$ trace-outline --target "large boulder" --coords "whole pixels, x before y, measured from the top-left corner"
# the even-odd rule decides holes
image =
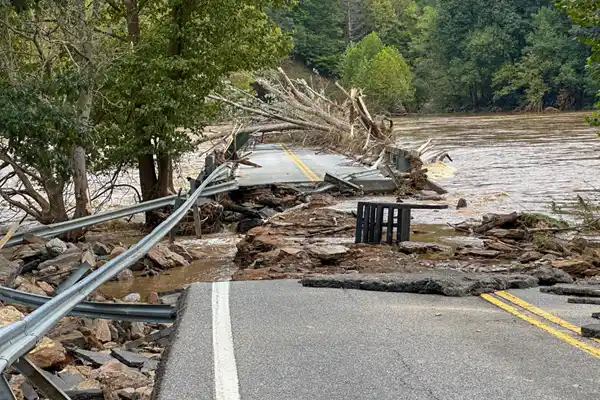
[[[94,379],[99,381],[112,390],[117,390],[127,388],[139,388],[150,385],[152,383],[151,379],[147,377],[143,374],[125,365],[117,360],[112,360],[105,364],[97,370],[93,371],[90,375],[90,379]]]
[[[47,368],[66,362],[66,351],[62,344],[46,337],[44,337],[40,343],[29,353],[29,359],[39,367],[42,368]]]
[[[152,260],[157,267],[163,269],[168,269],[176,267],[185,266],[189,266],[190,264],[184,257],[176,253],[169,249],[168,245],[161,243],[152,248],[148,253],[147,256],[150,260]]]

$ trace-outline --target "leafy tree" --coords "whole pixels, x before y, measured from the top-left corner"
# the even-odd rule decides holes
[[[352,36],[356,34],[346,31],[345,26],[345,20],[352,21],[352,14],[348,14],[348,0],[301,0],[291,9],[272,13],[276,21],[287,31],[293,33],[293,55],[310,67],[326,75],[333,75],[337,74],[342,54],[346,45],[345,33]]]
[[[411,99],[413,94],[412,83],[412,75],[408,66],[402,56],[396,48],[391,46],[384,46],[381,40],[376,33],[371,33],[356,45],[350,45],[346,52],[342,70],[342,78],[346,85],[362,88],[372,106],[379,110],[392,111],[401,110],[403,102]]]
[[[280,29],[265,14],[266,6],[283,6],[284,2],[256,0],[168,0],[152,3],[138,3],[134,0],[126,0],[122,5],[113,5],[114,26],[127,26],[126,31],[114,33],[125,39],[121,47],[123,55],[107,69],[104,84],[104,96],[95,112],[96,122],[103,130],[108,165],[119,163],[137,164],[143,200],[148,200],[172,193],[172,161],[193,147],[193,136],[200,131],[210,109],[205,103],[205,96],[219,87],[219,82],[233,72],[257,69],[276,64],[290,49]]]
[[[592,0],[564,0],[557,3],[566,11],[571,19],[578,27],[577,33],[584,43],[591,47],[591,55],[588,59],[588,64],[595,79],[598,81],[600,77],[598,73],[598,64],[600,61],[600,30],[597,29],[600,24],[600,4]],[[595,126],[600,126],[600,113],[596,112],[587,119],[589,123]],[[600,109],[600,101],[594,106]]]
[[[554,7],[542,7],[533,16],[533,29],[527,36],[527,45],[524,49],[524,54],[518,61],[505,64],[495,75],[495,85],[499,88],[496,92],[497,98],[512,96],[518,103],[522,103],[529,109],[540,111],[546,105],[553,105],[563,108],[581,107],[585,96],[594,88],[585,69],[585,61],[587,54],[587,49],[573,40],[570,33],[571,26],[566,16]]]
[[[0,194],[5,201],[29,213],[40,221],[46,223],[67,220],[63,190],[69,182],[73,182],[76,206],[74,215],[78,217],[89,213],[87,172],[88,156],[94,137],[90,119],[97,79],[110,56],[103,55],[102,38],[99,27],[101,21],[96,7],[90,9],[84,1],[60,2],[52,0],[40,0],[32,4],[24,1],[0,4],[0,40],[4,57],[0,68],[0,83],[3,89],[0,98],[1,105],[6,112],[0,117],[1,161],[0,169],[12,169],[1,181]],[[16,186],[7,180],[7,176],[17,179]]]

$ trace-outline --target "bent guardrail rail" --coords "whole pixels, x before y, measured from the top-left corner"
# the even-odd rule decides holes
[[[9,247],[23,243],[25,235],[31,234],[47,238],[54,237],[66,232],[124,217],[157,209],[170,205],[174,205],[178,195],[173,195],[112,210],[50,225],[38,227],[24,233],[14,235],[4,246]],[[210,196],[229,191],[236,190],[239,186],[237,181],[230,181],[221,183],[206,187],[202,196]],[[214,178],[216,182],[227,178],[228,170],[220,170]]]
[[[159,323],[167,323],[174,322],[176,313],[176,309],[170,305],[156,304],[118,303],[82,302],[74,307],[69,313],[69,315],[91,318],[97,318],[113,320],[154,322]],[[52,297],[44,296],[20,291],[0,286],[0,300],[14,304],[19,304],[28,307],[35,308],[39,307],[52,300]]]
[[[149,234],[139,242],[86,277],[57,295],[21,320],[0,328],[0,373],[17,360],[16,368],[24,373],[44,394],[53,399],[69,399],[66,395],[56,387],[48,387],[49,382],[43,378],[42,374],[31,370],[32,366],[24,357],[52,328],[61,318],[65,316],[97,288],[126,268],[132,265],[143,257],[172,230],[204,193],[205,188],[218,177],[223,176],[223,171],[230,167],[225,164],[216,168],[200,185],[195,191],[190,194],[187,200]],[[0,398],[12,399],[14,396],[3,375],[0,381]]]

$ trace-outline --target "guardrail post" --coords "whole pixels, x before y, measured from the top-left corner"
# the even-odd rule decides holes
[[[197,201],[192,208],[193,216],[194,220],[194,224],[196,236],[198,238],[202,238],[201,221],[199,207],[199,201]],[[197,184],[195,180],[191,180],[190,182],[191,188],[191,193],[195,192],[197,188]]]
[[[181,197],[181,191],[180,189],[179,197],[176,198],[175,203],[173,208],[173,212],[174,212],[185,203],[185,199]],[[175,240],[175,238],[177,230],[177,225],[175,225],[171,230],[169,233],[169,240],[172,244]]]
[[[13,365],[32,385],[42,392],[43,395],[52,400],[71,400],[69,396],[44,375],[41,369],[40,369],[34,364],[28,360],[26,356],[23,356],[16,361]]]
[[[1,374],[0,379],[0,400],[15,400],[16,398],[5,377],[4,374]]]

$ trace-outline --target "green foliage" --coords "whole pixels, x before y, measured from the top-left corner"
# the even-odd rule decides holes
[[[539,111],[546,105],[557,106],[561,108],[571,108],[577,104],[581,106],[582,99],[587,95],[593,94],[595,87],[591,81],[585,68],[586,48],[572,40],[570,33],[571,26],[565,15],[555,8],[551,7],[542,7],[533,16],[533,28],[526,38],[527,44],[523,51],[523,56],[516,62],[508,62],[499,69],[493,78],[497,88],[496,97],[512,96],[528,108]]]
[[[258,0],[233,1],[199,0],[189,1],[171,0],[153,4],[143,10],[140,41],[133,46],[126,46],[126,53],[108,68],[103,83],[104,95],[95,111],[96,122],[103,129],[104,147],[108,149],[105,164],[128,162],[135,163],[138,156],[145,154],[159,154],[176,158],[193,147],[193,135],[201,129],[213,110],[204,103],[206,95],[218,88],[221,81],[235,71],[251,71],[276,64],[291,48],[280,28],[271,21],[265,12],[265,7],[277,3]],[[180,12],[177,23],[169,16],[181,5]]]
[[[370,104],[379,110],[394,111],[397,107],[401,107],[403,102],[411,99],[413,94],[412,83],[412,75],[408,66],[397,49],[391,46],[385,46],[376,33],[371,33],[357,44],[349,46],[346,53],[342,69],[342,77],[345,84],[363,89]]]
[[[566,11],[571,19],[577,26],[577,33],[583,42],[591,47],[591,54],[588,60],[588,66],[596,81],[600,81],[600,76],[598,68],[598,64],[600,61],[600,32],[597,27],[600,26],[600,5],[597,1],[591,0],[563,0],[556,3]],[[593,115],[587,118],[588,123],[594,126],[600,126],[600,113],[596,111]],[[600,101],[594,106],[600,109]]]
[[[75,105],[78,92],[77,85],[72,82],[79,82],[76,76],[70,74],[55,76],[51,79],[37,80],[32,78],[16,83],[10,83],[5,80],[0,82],[0,136],[1,140],[0,151],[11,156],[18,165],[32,170],[48,179],[53,177],[66,182],[71,177],[70,158],[71,147],[84,127],[80,125]]]
[[[304,62],[310,67],[316,69],[326,75],[335,75],[338,71],[339,63],[346,44],[344,36],[344,13],[340,5],[340,0],[300,0],[295,6],[288,10],[272,11],[275,19],[286,31],[293,33],[293,55]]]

